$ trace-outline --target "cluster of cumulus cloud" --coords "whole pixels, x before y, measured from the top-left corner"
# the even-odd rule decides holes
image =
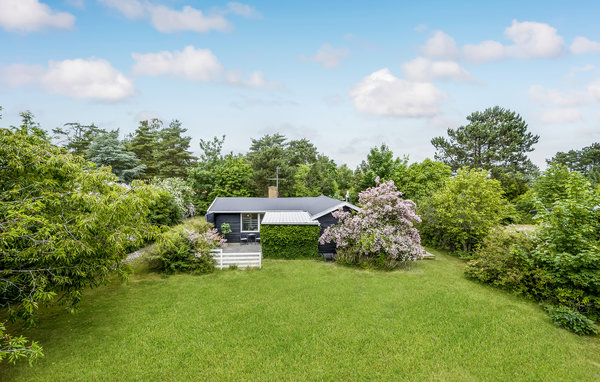
[[[555,28],[545,23],[513,20],[511,25],[505,28],[503,41],[489,40],[458,46],[454,38],[442,31],[433,31],[427,41],[419,49],[419,56],[402,64],[402,75],[395,74],[388,68],[381,68],[363,78],[349,90],[349,97],[356,110],[362,113],[376,115],[421,118],[434,118],[440,114],[443,105],[450,97],[435,84],[440,80],[474,84],[479,83],[463,65],[475,66],[506,59],[552,59],[567,55],[600,54],[600,43],[578,35],[568,46]],[[15,64],[0,66],[0,77],[11,86],[36,85],[50,92],[79,98],[106,101],[119,101],[132,96],[137,92],[133,80],[115,68],[106,59],[92,57],[52,61],[44,65]],[[165,76],[206,83],[213,82],[252,88],[275,89],[283,87],[280,83],[266,80],[261,70],[249,73],[225,68],[210,49],[200,49],[190,45],[180,50],[138,53],[132,53],[131,76]],[[128,19],[147,20],[158,32],[167,33],[190,31],[202,33],[231,30],[233,26],[228,18],[232,15],[248,18],[258,19],[263,16],[251,6],[237,2],[229,2],[223,7],[204,11],[188,6],[177,9],[147,0],[97,0],[97,3]],[[0,27],[18,33],[29,33],[43,29],[75,29],[75,18],[71,13],[56,11],[38,0],[0,0]],[[562,91],[534,85],[529,88],[529,96],[532,101],[546,109],[540,118],[543,123],[571,122],[583,119],[578,107],[600,99],[600,78],[586,85],[585,89]],[[300,60],[317,63],[328,69],[335,68],[351,54],[349,50],[324,44],[313,56],[299,56]],[[82,0],[68,0],[74,5]],[[596,69],[589,66],[579,70]],[[418,27],[422,32],[427,27]]]

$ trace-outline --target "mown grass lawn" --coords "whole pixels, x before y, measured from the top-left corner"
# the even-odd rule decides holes
[[[46,356],[30,368],[25,361],[15,366],[2,365],[0,372],[4,380],[16,381],[175,380],[444,380],[464,381],[475,380],[600,381],[600,337],[579,337],[552,325],[544,313],[536,304],[465,279],[462,273],[463,262],[438,253],[436,260],[419,262],[408,270],[385,272],[356,270],[315,261],[265,261],[262,271],[224,271],[204,276],[177,275],[165,278],[152,274],[134,276],[126,285],[117,283],[87,292],[79,314],[71,315],[57,309],[42,314],[40,326],[25,334],[43,343]]]

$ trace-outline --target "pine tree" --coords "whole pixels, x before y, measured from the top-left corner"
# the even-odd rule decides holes
[[[190,146],[191,137],[181,136],[188,130],[181,127],[181,123],[176,119],[170,123],[168,127],[162,129],[159,134],[159,138],[158,151],[156,161],[158,168],[158,176],[163,178],[174,177],[185,177],[190,167],[195,163],[196,159],[189,150]]]
[[[143,179],[150,179],[159,174],[159,167],[156,161],[158,155],[159,145],[159,133],[162,126],[162,121],[158,119],[153,119],[150,122],[149,120],[141,121],[135,132],[130,136],[126,146],[127,150],[134,153],[139,160],[141,164],[145,165],[145,169]]]
[[[145,168],[144,164],[139,164],[140,160],[132,152],[126,151],[123,145],[118,138],[118,130],[114,130],[97,136],[91,143],[86,153],[86,159],[100,165],[107,166],[111,166],[113,173],[118,176],[120,181],[128,183],[142,175]]]

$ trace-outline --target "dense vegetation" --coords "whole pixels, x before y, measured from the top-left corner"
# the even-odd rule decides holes
[[[318,246],[318,242],[320,231],[320,227],[316,225],[263,225],[261,228],[261,237],[262,253],[265,258],[282,258],[286,259],[307,258],[315,258],[319,256]]]
[[[279,176],[279,196],[314,196],[322,194],[342,200],[347,193],[351,201],[364,207],[362,215],[339,215],[346,240],[338,240],[340,259],[351,264],[389,266],[421,256],[420,240],[456,252],[469,260],[467,276],[546,303],[556,322],[579,333],[595,332],[584,325],[599,321],[600,205],[598,182],[598,143],[549,158],[549,168],[541,174],[527,157],[540,137],[530,134],[526,122],[515,112],[496,107],[469,115],[468,124],[432,140],[438,161],[409,162],[409,158],[396,156],[385,143],[373,148],[355,170],[335,163],[306,139],[290,140],[279,133],[252,139],[247,154],[223,153],[224,136],[200,141],[200,156],[192,156],[191,139],[180,122],[142,121],[133,133],[121,139],[117,130],[107,131],[93,124],[68,123],[53,130],[53,136],[40,127],[29,112],[22,113],[22,125],[0,129],[0,324],[0,359],[35,358],[42,354],[39,345],[17,335],[18,324],[36,325],[39,308],[58,302],[73,311],[79,306],[84,289],[105,283],[113,272],[125,278],[131,271],[122,261],[128,253],[156,240],[155,264],[162,272],[211,272],[212,264],[206,252],[221,240],[209,226],[167,229],[194,215],[204,213],[216,196],[264,196],[273,176]],[[525,233],[501,227],[514,223],[530,223],[534,227]],[[382,184],[389,188],[384,194],[376,195]]]

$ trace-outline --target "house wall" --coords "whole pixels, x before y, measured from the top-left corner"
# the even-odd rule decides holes
[[[221,234],[220,226],[224,223],[229,223],[232,231],[231,233],[226,235],[228,242],[235,243],[239,243],[240,241],[241,224],[240,217],[240,213],[222,214],[216,213],[218,214],[214,214],[214,224]]]
[[[320,234],[322,235],[325,229],[330,226],[338,223],[338,219],[334,217],[332,213],[329,213],[317,219],[321,226],[321,230]],[[330,242],[323,245],[319,244],[319,252],[324,253],[336,253],[336,246],[335,242]],[[352,211],[347,206],[342,209],[347,212]]]

